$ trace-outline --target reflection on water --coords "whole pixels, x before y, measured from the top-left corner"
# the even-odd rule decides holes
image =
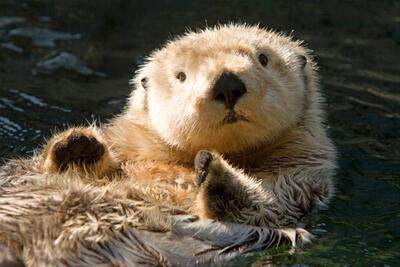
[[[288,32],[295,28],[294,35],[305,40],[314,49],[323,77],[321,82],[326,96],[330,131],[340,151],[340,169],[337,175],[337,193],[329,208],[309,216],[304,223],[317,237],[313,244],[300,248],[292,255],[281,249],[244,255],[230,262],[229,266],[338,266],[397,266],[400,261],[400,76],[400,31],[399,22],[400,6],[393,1],[367,1],[363,3],[339,1],[315,4],[311,1],[295,7],[292,1],[244,1],[216,2],[168,1],[155,4],[126,1],[64,1],[56,3],[52,1],[5,0],[0,2],[0,83],[0,151],[2,159],[32,153],[53,130],[66,128],[68,124],[82,124],[96,120],[103,121],[120,111],[129,92],[128,82],[138,64],[149,51],[171,35],[183,32],[186,27],[212,25],[218,22],[237,21],[257,22]],[[106,78],[82,75],[73,70],[63,68],[49,75],[32,75],[32,69],[43,59],[63,51],[76,55],[88,68],[108,74]],[[73,36],[79,36],[81,40],[55,40],[54,47],[39,47],[33,37],[9,34],[17,28],[38,28]]]
[[[36,75],[39,74],[53,74],[59,70],[63,70],[74,71],[82,75],[88,76],[92,75],[100,77],[106,77],[105,73],[94,71],[87,67],[85,63],[77,56],[68,52],[56,53],[49,58],[43,60],[37,63],[31,72]]]
[[[40,47],[51,48],[56,47],[56,41],[63,40],[76,40],[80,39],[80,34],[72,34],[54,31],[43,28],[16,28],[9,31],[8,34],[11,38],[30,38],[35,46]]]

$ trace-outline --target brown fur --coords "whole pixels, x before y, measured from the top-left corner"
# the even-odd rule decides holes
[[[112,263],[114,258],[97,249],[98,243],[112,250],[122,237],[131,245],[148,252],[150,260],[164,265],[170,264],[157,251],[140,244],[131,228],[167,231],[178,227],[171,215],[196,214],[207,223],[207,218],[224,222],[232,229],[244,229],[229,222],[262,227],[268,236],[264,248],[276,243],[293,242],[299,237],[307,238],[305,230],[287,230],[315,206],[327,203],[333,193],[332,177],[335,166],[335,150],[325,131],[315,64],[308,50],[286,36],[258,28],[239,25],[229,25],[186,35],[171,42],[151,55],[133,80],[135,88],[123,113],[102,127],[72,128],[53,137],[34,159],[14,161],[3,167],[0,182],[0,240],[11,246],[29,266],[59,263],[66,264],[85,256],[91,264],[97,263],[94,259],[103,257],[108,266],[126,266]],[[235,105],[235,112],[245,120],[227,124],[223,122],[228,111],[220,104],[212,100],[210,91],[217,78],[225,71],[233,72],[246,84],[247,92]],[[192,164],[199,150],[205,150],[213,159]],[[101,156],[97,152],[95,162],[89,161],[91,147],[102,145]],[[61,165],[56,155],[58,151],[66,151],[68,162]],[[268,65],[264,67],[256,60],[260,52],[268,56]],[[187,79],[181,82],[175,77],[184,70]],[[142,86],[141,79],[146,79],[146,87]],[[126,252],[126,260],[133,255]]]

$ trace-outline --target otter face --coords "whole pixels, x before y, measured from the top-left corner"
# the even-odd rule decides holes
[[[301,119],[306,103],[306,79],[313,67],[313,63],[305,62],[308,52],[287,37],[255,27],[236,25],[230,25],[195,33],[190,33],[174,41],[170,42],[163,48],[155,52],[149,57],[148,61],[139,71],[135,81],[137,89],[132,95],[131,106],[140,100],[146,102],[143,106],[148,114],[149,124],[166,143],[182,149],[195,151],[201,149],[216,150],[222,153],[237,152],[272,140]]]

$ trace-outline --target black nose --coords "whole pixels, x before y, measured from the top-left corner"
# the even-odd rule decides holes
[[[239,77],[232,73],[225,72],[219,77],[214,86],[213,91],[213,96],[214,100],[224,103],[227,108],[232,109],[237,102],[247,91],[245,85],[239,78]]]

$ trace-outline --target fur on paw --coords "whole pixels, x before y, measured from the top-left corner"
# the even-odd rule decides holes
[[[105,168],[102,166],[107,164],[108,152],[105,145],[100,141],[95,132],[88,128],[74,128],[54,138],[48,145],[47,152],[47,156],[45,164],[46,169],[52,171],[64,171],[71,165],[82,167],[86,170],[95,168],[101,170]]]
[[[200,150],[197,154],[195,158],[194,163],[196,175],[196,184],[199,186],[205,181],[207,176],[209,172],[209,167],[214,158],[210,151],[204,150]]]
[[[195,157],[194,164],[196,175],[196,184],[201,188],[197,196],[194,208],[195,213],[199,215],[202,218],[207,218],[221,220],[225,220],[230,206],[232,205],[236,211],[240,203],[237,203],[236,190],[231,178],[230,171],[225,165],[223,159],[218,154],[205,150],[200,150]]]

